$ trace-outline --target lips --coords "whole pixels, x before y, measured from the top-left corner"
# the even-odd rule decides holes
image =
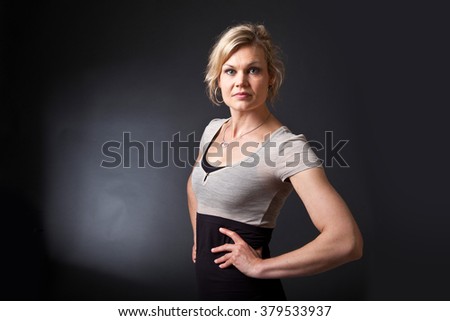
[[[233,94],[233,97],[239,98],[243,99],[241,98],[246,98],[252,96],[249,93],[245,92],[240,92]]]

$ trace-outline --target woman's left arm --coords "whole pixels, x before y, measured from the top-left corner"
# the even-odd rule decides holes
[[[289,178],[291,183],[304,204],[314,224],[320,233],[315,239],[298,249],[273,258],[261,259],[258,253],[244,242],[237,233],[226,229],[220,231],[233,239],[234,244],[225,244],[211,250],[214,252],[228,252],[215,261],[222,268],[233,265],[246,275],[256,278],[281,278],[311,275],[325,271],[351,261],[359,259],[362,255],[363,241],[358,227],[349,209],[344,201],[329,182],[322,168],[313,168],[298,173]]]

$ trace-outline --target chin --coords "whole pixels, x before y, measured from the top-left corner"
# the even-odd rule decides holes
[[[258,104],[256,102],[252,102],[240,101],[238,102],[231,102],[230,104],[226,104],[229,105],[227,106],[234,110],[243,112],[246,111],[254,110],[258,108],[262,108],[266,105],[264,103]]]

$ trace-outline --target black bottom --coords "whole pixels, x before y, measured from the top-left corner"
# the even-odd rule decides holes
[[[211,252],[211,248],[227,243],[234,243],[231,239],[218,231],[222,227],[235,231],[251,246],[255,249],[263,247],[262,257],[265,258],[271,257],[268,246],[273,229],[267,228],[262,228],[215,216],[197,213],[197,245],[196,272],[200,300],[287,300],[280,279],[259,279],[251,278],[246,276],[233,266],[222,270],[213,260],[223,255],[223,253],[215,254]]]

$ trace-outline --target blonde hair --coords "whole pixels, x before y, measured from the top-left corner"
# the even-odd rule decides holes
[[[271,79],[268,94],[268,100],[273,103],[281,86],[284,76],[284,66],[280,56],[280,49],[272,43],[271,37],[264,25],[245,23],[228,28],[219,36],[210,53],[208,63],[205,74],[205,81],[207,88],[207,95],[214,105],[221,105],[216,96],[216,92],[218,89],[218,80],[220,76],[222,65],[228,60],[230,56],[240,48],[249,45],[256,45],[262,48],[264,52],[268,67],[268,72]]]

